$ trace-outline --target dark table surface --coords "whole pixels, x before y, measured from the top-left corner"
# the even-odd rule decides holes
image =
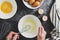
[[[56,0],[44,0],[44,2],[40,7],[40,8],[33,10],[28,8],[23,4],[22,0],[16,0],[17,4],[17,11],[15,15],[13,15],[15,16],[11,18],[6,20],[0,19],[0,38],[3,38],[1,39],[5,38],[5,37],[10,31],[19,32],[17,26],[18,28],[18,22],[22,16],[23,18],[24,15],[31,14],[37,16],[40,20],[44,28],[47,33],[47,37],[46,35],[47,38],[50,37],[50,32],[53,30],[54,26],[50,20],[50,11],[52,6],[55,1]],[[36,36],[35,38],[33,38],[29,39],[24,37],[20,34],[21,38],[20,36],[20,40],[37,40]],[[45,10],[43,14],[41,16],[38,12],[37,13],[38,9],[42,9]],[[42,18],[44,15],[48,16],[48,20],[47,21],[43,21]]]

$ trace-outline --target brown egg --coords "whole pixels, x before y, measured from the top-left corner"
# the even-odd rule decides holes
[[[36,0],[29,0],[29,4],[33,4],[35,1]]]
[[[34,2],[32,6],[35,7],[36,7],[40,5],[40,3],[41,2],[38,1]]]
[[[43,0],[35,0],[41,2]]]

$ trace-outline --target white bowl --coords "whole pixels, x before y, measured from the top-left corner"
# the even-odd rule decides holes
[[[3,19],[8,19],[14,16],[17,10],[17,4],[15,0],[0,0],[0,4],[1,4],[5,1],[10,2],[11,3],[13,8],[12,7],[12,11],[8,14],[4,14],[0,9],[0,18]]]
[[[25,6],[31,9],[36,9],[40,7],[44,1],[45,0],[42,0],[42,1],[39,6],[35,7],[31,6],[28,2],[26,2],[23,0],[22,0]]]
[[[34,15],[27,15],[22,17],[22,18],[19,20],[19,23],[18,23],[18,29],[22,36],[26,37],[26,38],[33,38],[37,36],[37,33],[38,33],[38,27],[40,27],[41,26],[41,23],[40,20],[35,16]],[[29,25],[32,27],[28,30],[24,32],[22,32],[24,26]],[[27,20],[32,20],[32,21],[29,21],[27,22]],[[26,28],[25,28],[26,29]],[[21,32],[22,32],[22,33]]]

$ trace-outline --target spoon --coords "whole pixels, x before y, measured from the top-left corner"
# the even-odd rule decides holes
[[[27,31],[31,29],[31,26],[29,25],[27,25],[21,29],[20,33],[26,32]]]

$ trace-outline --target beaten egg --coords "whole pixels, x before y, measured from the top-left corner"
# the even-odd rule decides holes
[[[1,3],[0,5],[0,11],[1,9]]]
[[[2,3],[1,6],[1,11],[5,14],[9,14],[12,10],[12,4],[9,2],[6,1]]]

